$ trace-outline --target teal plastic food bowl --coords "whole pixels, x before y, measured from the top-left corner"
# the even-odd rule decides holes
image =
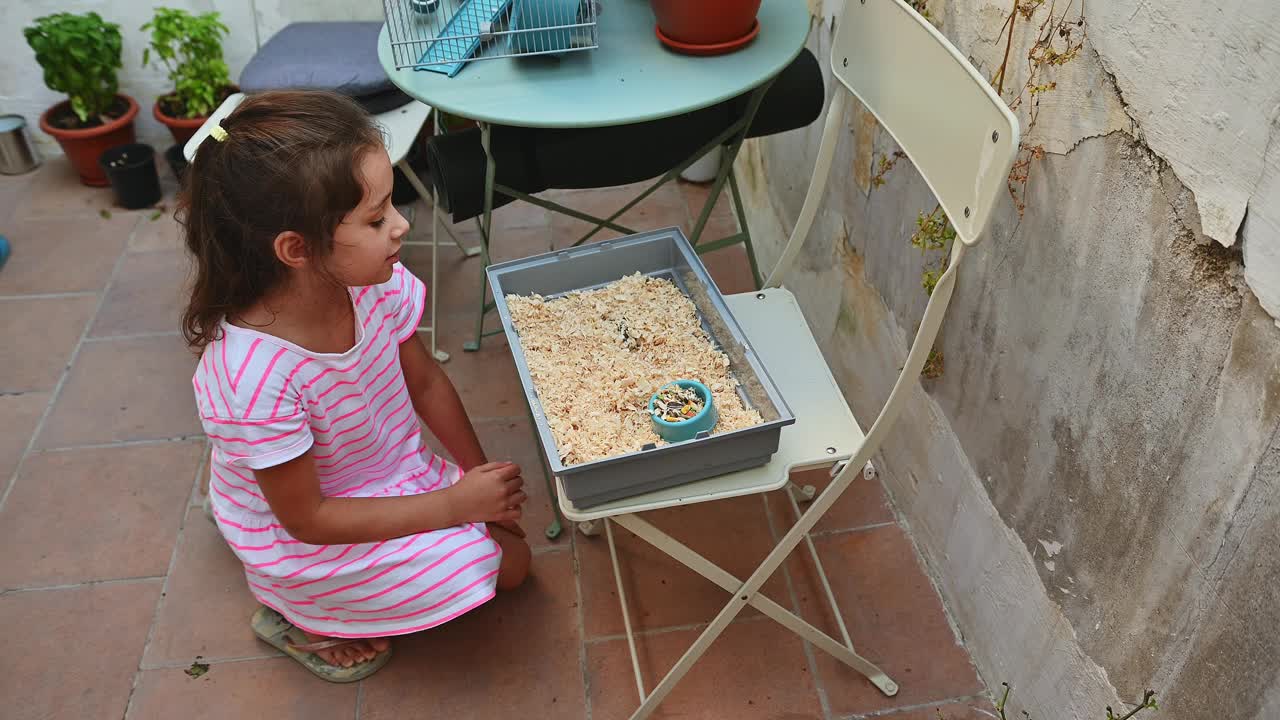
[[[701,432],[713,430],[718,421],[718,416],[711,393],[707,387],[698,381],[690,380],[678,380],[663,386],[651,396],[648,407],[649,415],[655,432],[664,440],[670,443],[682,442],[693,439]],[[677,422],[669,422],[654,416],[655,404],[659,392],[673,385],[694,390],[704,401],[704,408],[692,418]]]

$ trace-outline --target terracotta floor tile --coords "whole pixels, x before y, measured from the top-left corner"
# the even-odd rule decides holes
[[[736,233],[740,230],[729,191],[726,186],[719,197],[704,228],[703,241],[711,242]],[[690,233],[697,220],[710,193],[711,183],[695,183],[680,181],[678,187],[685,201],[689,217],[688,229]]]
[[[891,522],[895,519],[880,481],[857,477],[815,527],[816,533],[864,527],[870,525]],[[775,526],[779,537],[794,525],[795,515],[783,492],[779,491],[768,495]],[[794,474],[791,479],[798,485],[813,485],[820,494],[830,482],[829,470],[819,469]],[[809,505],[801,502],[800,508],[803,513]]]
[[[168,438],[194,435],[201,432],[191,387],[191,379],[196,360],[179,336],[86,342],[38,441],[42,448],[121,441]]]
[[[355,684],[339,685],[318,679],[290,658],[275,658],[261,660],[215,664],[199,678],[190,678],[183,668],[149,670],[142,673],[126,720],[171,720],[175,718],[189,718],[193,720],[243,720],[251,718],[271,718],[281,720],[350,720],[354,717],[358,690]]]
[[[0,366],[5,370],[0,375],[0,392],[10,393],[53,389],[66,367],[86,325],[93,316],[98,300],[94,295],[52,298],[0,300],[0,336],[11,340],[0,344]]]
[[[143,660],[145,667],[191,661],[198,655],[210,661],[273,654],[274,650],[256,638],[249,626],[249,621],[258,604],[248,590],[242,565],[223,540],[220,533],[199,508],[191,508],[188,512],[174,568],[169,577],[149,646]]]
[[[856,648],[864,657],[880,666],[901,688],[897,696],[888,699],[859,674],[817,650],[818,668],[834,714],[845,715],[875,712],[897,707],[910,707],[979,693],[984,690],[964,648],[959,644],[945,616],[940,599],[916,558],[914,548],[902,529],[896,525],[818,538],[816,544]],[[839,635],[805,551],[798,551],[799,559],[789,567],[805,569],[791,574],[804,617],[836,638]]]
[[[686,226],[688,222],[688,211],[682,196],[675,186],[668,184],[620,217],[617,222],[638,232],[643,232],[670,226]],[[603,218],[608,217],[642,191],[647,183],[596,190],[555,191],[547,194],[549,198],[568,207]],[[595,224],[558,214],[553,214],[551,220],[555,248],[566,247],[581,238]],[[622,234],[606,229],[592,236],[593,241],[617,237]]]
[[[734,718],[740,720],[785,718],[791,720],[823,717],[801,640],[770,620],[734,623],[719,637],[659,707],[653,718],[714,719]],[[627,718],[639,705],[627,642],[621,639],[588,645],[588,666],[592,716],[596,718]],[[637,643],[646,690],[650,692],[693,642],[701,631],[687,630],[644,636]]]
[[[185,251],[182,228],[173,215],[173,210],[171,206],[153,220],[154,211],[143,216],[128,244],[129,252],[173,251],[180,252]]]
[[[615,524],[614,534],[634,627],[641,630],[672,627],[709,622],[730,599],[727,592]],[[647,513],[642,517],[742,580],[750,575],[773,546],[761,498],[756,495]],[[625,633],[606,539],[603,533],[595,538],[579,538],[576,544],[581,569],[587,637],[596,638]],[[768,580],[763,593],[785,607],[792,607],[783,576],[780,572]],[[750,606],[742,612],[743,617],[759,614]]]
[[[516,201],[494,210],[494,221],[496,227],[514,228],[519,227],[548,227],[550,218],[548,211],[536,205],[520,201]]]
[[[49,402],[50,392],[32,392],[30,393],[0,395],[0,492],[5,487],[13,471],[17,467],[35,429]]]
[[[77,450],[37,454],[28,459],[0,515],[0,546],[7,548],[0,556],[0,588],[55,585],[107,579],[164,575],[167,571],[173,546],[199,458],[196,443],[167,443],[163,444]]]
[[[992,720],[997,717],[994,705],[983,697],[969,700],[950,703],[943,703],[930,707],[898,712],[893,712],[878,716],[877,720]]]
[[[452,355],[450,361],[443,366],[458,392],[472,420],[500,417],[525,417],[527,408],[522,397],[523,390],[505,336],[501,334],[485,338],[479,351],[470,353],[461,351],[463,343],[471,339],[473,330],[450,326],[445,328],[441,336],[441,343]]]
[[[438,628],[397,639],[396,655],[385,669],[364,683],[362,720],[397,720],[414,717],[467,718],[584,717],[584,691],[579,662],[580,642],[572,557],[567,553],[551,553],[534,557],[533,575],[526,585]]]
[[[710,252],[699,256],[722,295],[752,292],[757,289],[751,270],[745,246],[739,244]]]
[[[497,263],[524,258],[549,252],[552,248],[551,229],[549,223],[537,226],[505,228],[500,227],[495,231],[493,244],[490,251],[492,263]],[[464,244],[471,245],[467,240],[463,239]],[[478,237],[477,233],[469,236]]]
[[[90,334],[94,337],[143,333],[176,332],[180,330],[181,314],[186,303],[191,265],[184,251],[157,251],[140,253],[126,253],[112,285],[96,318]]]
[[[0,220],[6,227],[10,225],[13,216],[27,196],[30,187],[38,170],[21,175],[0,175]]]
[[[0,698],[5,698],[4,716],[9,720],[82,720],[88,718],[121,718],[125,712],[137,666],[160,591],[159,581],[141,583],[105,584],[57,590],[16,593],[0,596],[0,627],[4,628],[6,648],[22,648],[21,654],[8,653],[0,663]]]
[[[114,196],[109,187],[96,188],[83,185],[75,171],[65,156],[48,157],[40,168],[32,174],[25,202],[17,210],[16,214],[19,219],[75,216],[84,217],[95,217],[104,209],[115,215]],[[118,214],[134,217],[134,213],[122,211]]]
[[[79,217],[60,216],[15,222],[3,231],[12,245],[12,254],[0,277],[0,295],[97,291],[103,288],[138,219],[134,215],[118,214],[107,220],[93,214]]]

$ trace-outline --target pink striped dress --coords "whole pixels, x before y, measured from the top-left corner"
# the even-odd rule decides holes
[[[329,497],[376,497],[414,495],[446,487],[461,478],[459,468],[425,446],[399,361],[399,344],[413,336],[424,306],[425,285],[398,263],[390,281],[381,285],[349,289],[356,315],[356,344],[342,354],[314,353],[272,335],[223,323],[223,337],[207,346],[192,380],[203,425],[212,445],[210,493],[218,528],[244,565],[249,585],[256,598],[308,632],[335,637],[375,637],[409,633],[439,625],[493,598],[501,552],[483,524],[468,524],[381,542],[353,545],[310,545],[292,538],[273,515],[255,480],[253,470],[278,465],[312,450],[322,492]]]

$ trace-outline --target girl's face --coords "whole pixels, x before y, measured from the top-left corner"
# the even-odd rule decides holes
[[[384,283],[391,279],[394,263],[398,262],[401,239],[408,231],[410,225],[391,203],[393,174],[387,153],[380,148],[363,154],[358,171],[364,181],[365,193],[359,205],[345,216],[335,231],[333,251],[327,263],[331,272],[344,284],[350,286],[364,286]]]

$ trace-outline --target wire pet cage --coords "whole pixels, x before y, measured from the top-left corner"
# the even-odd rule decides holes
[[[478,59],[557,54],[594,48],[598,45],[597,16],[600,11],[598,0],[383,0],[386,24],[397,69],[412,68],[456,75],[466,63]]]

